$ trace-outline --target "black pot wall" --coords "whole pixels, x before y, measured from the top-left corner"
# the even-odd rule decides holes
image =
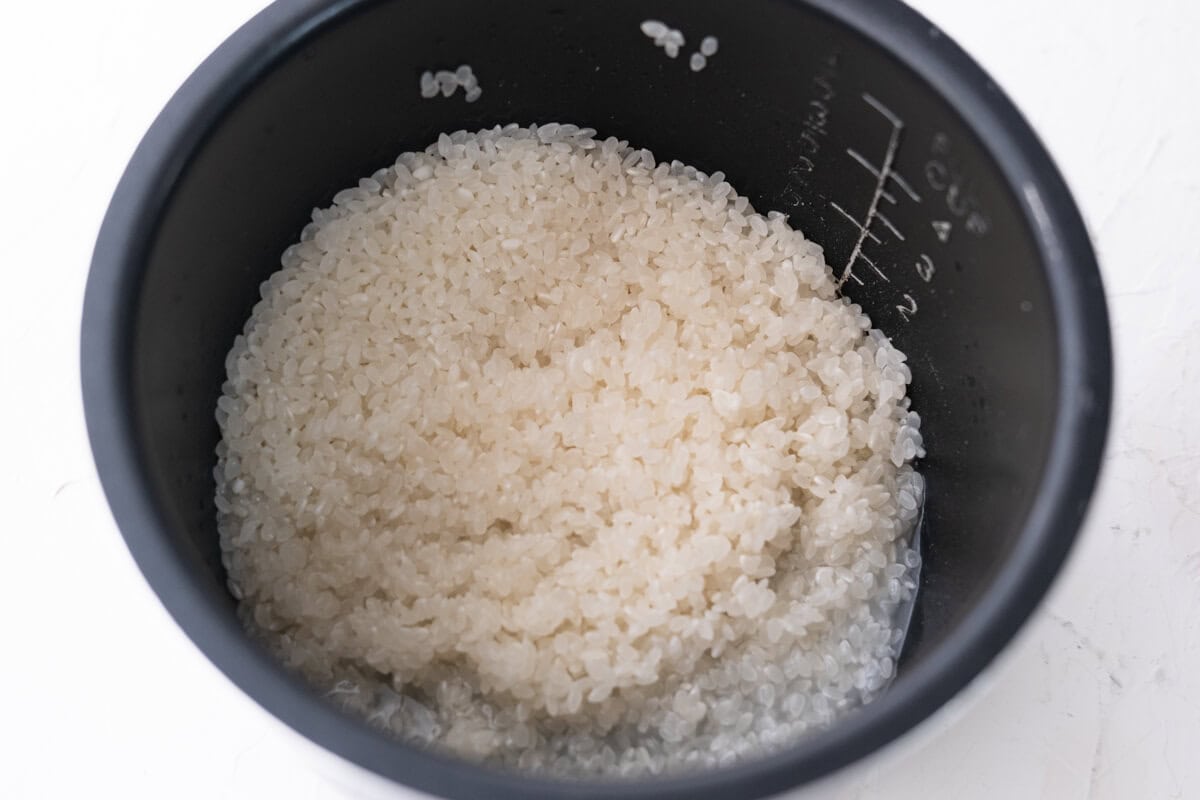
[[[394,2],[278,3],[235,35],[190,79],[148,134],[118,189],[98,243],[84,311],[83,371],[88,423],[102,480],[130,548],[170,611],[210,658],[264,706],[314,740],[386,776],[453,797],[582,796],[755,796],[810,779],[869,751],[922,719],[974,675],[1009,638],[1040,598],[1071,544],[1096,474],[1107,421],[1110,376],[1107,324],[1097,270],[1082,224],[1057,173],[1019,116],[972,62],[910,10],[890,2],[703,1],[573,3],[566,0]],[[211,472],[218,433],[213,416],[228,350],[284,248],[332,193],[451,130],[510,122],[576,122],[709,171],[719,170],[762,211],[778,209],[824,248],[847,293],[911,357],[913,406],[921,413],[928,455],[920,466],[928,481],[922,585],[898,680],[887,696],[833,730],[769,760],[717,773],[624,785],[550,783],[506,776],[404,748],[323,704],[241,636],[219,562]],[[420,72],[471,63],[485,90],[479,102],[418,96]],[[651,15],[683,30],[690,44],[672,61],[638,30]],[[686,56],[708,34],[719,36],[720,49],[701,73],[689,71]]]

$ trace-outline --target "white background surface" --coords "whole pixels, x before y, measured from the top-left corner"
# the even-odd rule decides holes
[[[1103,481],[1079,546],[1051,598],[964,708],[940,716],[870,765],[861,766],[821,795],[837,798],[1198,798],[1200,792],[1200,421],[1193,409],[1200,392],[1200,247],[1196,233],[1200,199],[1200,5],[1188,2],[918,0],[914,4],[980,60],[1031,119],[1068,177],[1097,242],[1113,313],[1117,355],[1117,406]],[[90,250],[110,193],[140,136],[180,82],[227,35],[260,8],[262,0],[72,2],[6,6],[0,30],[0,217],[4,257],[0,312],[0,419],[5,420],[0,495],[6,513],[0,523],[0,798],[335,798],[344,796],[311,774],[312,755],[222,678],[176,629],[138,574],[109,516],[87,449],[77,378],[78,321]]]

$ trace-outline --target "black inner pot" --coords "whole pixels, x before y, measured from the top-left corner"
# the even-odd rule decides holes
[[[276,4],[237,33],[190,79],[148,134],[117,191],[98,244],[84,313],[83,369],[88,421],[101,478],[132,552],[171,612],[210,658],[261,704],[309,737],[375,771],[425,790],[457,797],[582,796],[753,796],[809,780],[868,752],[922,719],[970,679],[1010,637],[1044,592],[1074,536],[1098,467],[1109,406],[1108,327],[1095,263],[1081,222],[1057,173],[1017,113],[969,59],[918,16],[897,3],[678,0],[571,3],[562,1],[306,2]],[[824,249],[847,294],[911,357],[913,407],[921,413],[928,456],[920,464],[928,485],[920,595],[896,683],[885,697],[832,729],[771,758],[720,772],[622,784],[552,782],[502,774],[401,746],[336,711],[283,672],[241,634],[220,566],[211,475],[218,432],[213,416],[228,350],[285,246],[295,240],[313,208],[407,150],[424,148],[441,132],[511,122],[575,122],[708,171],[718,170],[761,211],[780,210]],[[479,102],[418,96],[420,73],[470,63],[485,90]],[[682,29],[689,43],[673,61],[638,29],[648,16]],[[721,49],[698,74],[687,67],[688,55],[711,33]]]

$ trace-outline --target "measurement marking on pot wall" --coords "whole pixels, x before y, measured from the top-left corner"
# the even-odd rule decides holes
[[[870,173],[877,180],[865,214],[861,221],[844,210],[840,205],[831,201],[831,206],[854,225],[859,232],[849,258],[843,268],[838,281],[839,286],[852,279],[861,286],[863,281],[854,273],[855,264],[860,261],[871,267],[874,272],[886,281],[887,277],[862,251],[867,238],[879,244],[879,237],[870,230],[877,220],[901,242],[906,239],[886,216],[882,215],[879,209],[881,199],[897,206],[897,197],[887,190],[890,181],[914,202],[920,203],[921,199],[905,178],[894,170],[894,164],[904,126],[903,120],[879,100],[868,93],[862,93],[861,98],[889,122],[890,130],[882,164],[877,166],[864,156],[852,148],[846,150],[847,155]]]
[[[934,231],[940,242],[944,244],[948,242],[952,229],[952,222],[944,220],[934,220],[931,224]]]
[[[841,214],[853,225],[869,238],[878,244],[882,241],[873,233],[869,229],[865,228],[859,223],[855,217],[848,212],[836,202],[831,201],[830,205]]]
[[[860,253],[858,259],[865,263],[882,279],[887,283],[891,282],[885,273],[881,271],[874,261],[864,254]],[[861,286],[861,281],[859,281],[859,282]]]
[[[935,267],[931,258],[926,254],[922,253],[919,260],[916,264],[916,269],[919,276],[923,281],[927,283],[931,282],[936,271]]]
[[[921,202],[921,198],[904,178],[896,172],[892,171],[888,173],[887,178],[893,181],[915,202]],[[847,148],[845,152],[877,179],[881,177],[879,168],[875,167],[869,160],[852,148]],[[894,205],[896,204],[895,196],[884,189],[881,196]]]
[[[863,167],[878,180],[880,177],[880,171],[863,156],[852,148],[847,148],[846,153]],[[887,200],[894,205],[896,204],[896,198],[882,186],[886,186],[886,181],[880,181],[881,185],[880,191],[882,198]]]
[[[876,217],[899,241],[905,241],[905,237],[900,232],[882,212],[877,212]]]

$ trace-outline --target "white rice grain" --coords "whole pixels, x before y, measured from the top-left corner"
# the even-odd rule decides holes
[[[668,26],[657,20],[646,20],[641,23],[640,28],[643,34],[650,38],[655,39],[666,34],[669,30]]]
[[[420,78],[420,93],[423,98],[430,98],[435,96],[438,92],[438,82],[434,77],[433,73],[429,71],[424,71]]]
[[[819,249],[777,215],[761,217],[723,180],[572,125],[456,131],[335,196],[287,251],[227,358],[228,378],[215,413],[223,434],[214,475],[222,553],[243,620],[291,667],[376,724],[411,740],[512,767],[558,774],[636,775],[719,766],[777,749],[869,700],[887,684],[902,637],[892,614],[912,594],[918,557],[905,546],[925,487],[908,462],[922,451],[918,416],[909,410],[905,357],[872,328],[860,308],[839,297]],[[727,212],[708,214],[719,189]]]

